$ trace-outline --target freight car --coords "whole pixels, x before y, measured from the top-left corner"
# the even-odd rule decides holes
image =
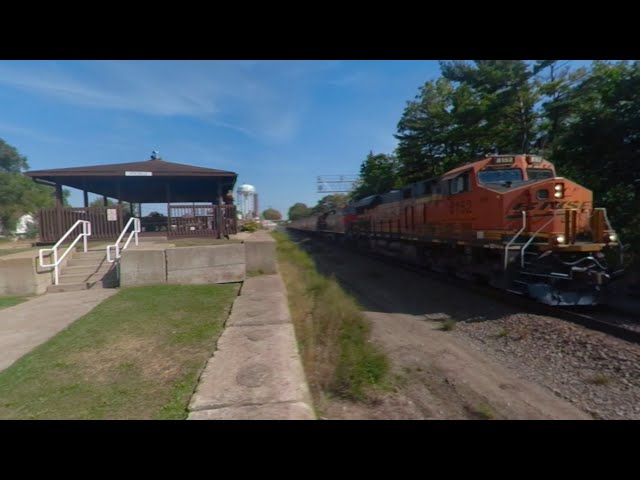
[[[355,246],[398,258],[439,272],[452,273],[460,277],[482,282],[553,305],[594,305],[611,280],[621,275],[622,251],[618,236],[609,223],[605,209],[593,207],[593,196],[590,190],[568,179],[557,176],[553,164],[536,155],[496,155],[464,165],[435,178],[430,178],[387,193],[371,196],[352,203],[345,208],[290,222],[289,228],[315,232]]]

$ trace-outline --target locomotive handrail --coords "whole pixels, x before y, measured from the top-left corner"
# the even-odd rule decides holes
[[[508,264],[508,255],[509,249],[510,247],[524,230],[525,230],[526,226],[526,211],[522,210],[522,221],[523,223],[521,228],[515,235],[508,243],[505,248],[504,261],[504,270],[507,270]]]
[[[521,249],[520,253],[521,257],[521,267],[524,268],[525,252],[528,247],[532,242],[535,238],[538,233],[550,223],[554,220],[555,216],[552,216],[549,220],[536,231],[525,244]]]

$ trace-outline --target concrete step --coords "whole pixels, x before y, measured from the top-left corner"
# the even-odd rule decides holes
[[[85,253],[86,252],[74,252],[73,257],[74,258],[102,258],[106,256],[106,251],[104,250],[100,250],[102,251],[89,251]]]
[[[115,281],[102,280],[100,281],[93,282],[61,283],[58,285],[51,285],[47,287],[47,293],[59,293],[92,289],[113,288],[118,287]]]
[[[62,269],[62,275],[73,274],[85,274],[87,275],[100,273],[105,274],[113,268],[115,264],[110,264],[106,262],[100,264],[78,265],[68,265]]]
[[[86,283],[93,283],[98,281],[102,281],[106,277],[111,275],[115,276],[115,272],[109,273],[82,274],[67,274],[63,273],[59,278],[59,284],[72,284],[85,282]]]
[[[90,266],[109,265],[113,265],[113,263],[110,264],[106,259],[94,258],[89,258],[75,257],[67,263],[67,266]]]
[[[74,284],[67,284],[51,285],[47,287],[47,293],[61,293],[66,292],[86,290],[88,285],[85,283],[76,283]]]
[[[167,240],[166,234],[165,236],[153,236],[139,237],[139,243],[146,242],[163,242]],[[135,245],[135,239],[132,239],[132,240],[129,246],[134,245]]]

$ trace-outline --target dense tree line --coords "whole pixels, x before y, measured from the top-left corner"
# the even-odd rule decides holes
[[[329,212],[329,211],[345,207],[348,203],[351,197],[345,194],[336,193],[334,194],[327,195],[320,199],[315,206],[310,208],[306,204],[298,202],[289,208],[288,213],[289,220],[295,220],[317,214]]]

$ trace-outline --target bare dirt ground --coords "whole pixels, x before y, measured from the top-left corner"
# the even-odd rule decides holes
[[[528,314],[452,285],[431,280],[419,274],[318,242],[304,242],[323,273],[333,275],[361,304],[373,327],[371,339],[387,353],[393,365],[389,391],[376,392],[368,403],[354,403],[332,398],[320,407],[321,417],[328,419],[560,419],[633,418],[640,392],[640,374],[630,370],[632,363],[640,364],[640,347],[556,319]],[[443,319],[457,321],[453,331],[442,331]],[[599,355],[604,347],[610,354]],[[618,352],[619,366],[613,352]],[[586,355],[595,350],[598,355]]]

